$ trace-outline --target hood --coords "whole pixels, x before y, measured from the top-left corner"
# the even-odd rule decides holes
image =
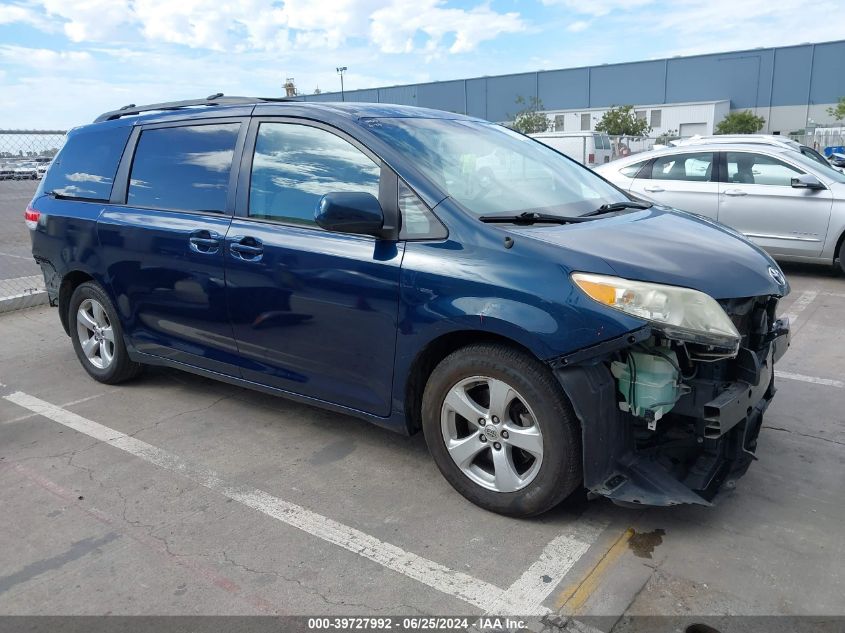
[[[606,272],[589,269],[587,262],[596,257],[604,261],[619,277],[691,288],[704,292],[717,299],[772,295],[785,296],[789,291],[788,283],[778,283],[775,277],[782,274],[779,267],[769,255],[734,230],[702,216],[660,207],[653,207],[647,210],[571,225],[539,225],[509,228],[511,232],[566,249],[567,254],[560,259],[569,269],[587,272]]]

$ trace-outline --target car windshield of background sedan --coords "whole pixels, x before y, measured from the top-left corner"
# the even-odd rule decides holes
[[[370,129],[384,141],[407,156],[413,156],[416,165],[445,193],[475,215],[514,214],[527,211],[570,216],[576,216],[595,211],[600,205],[629,201],[621,192],[586,169],[541,143],[497,125],[474,121],[418,118],[385,118],[371,120]]]

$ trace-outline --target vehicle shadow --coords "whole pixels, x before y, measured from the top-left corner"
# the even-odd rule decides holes
[[[823,266],[812,264],[808,264],[789,262],[783,262],[779,264],[784,273],[789,277],[798,277],[812,279],[824,278],[827,279],[845,279],[845,275],[839,266]]]

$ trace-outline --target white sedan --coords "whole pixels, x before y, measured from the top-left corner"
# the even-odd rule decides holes
[[[636,154],[595,168],[596,172],[621,188],[647,200],[709,217],[735,229],[762,247],[778,260],[830,264],[837,260],[845,271],[845,175],[790,149],[764,145],[712,143],[674,147]]]

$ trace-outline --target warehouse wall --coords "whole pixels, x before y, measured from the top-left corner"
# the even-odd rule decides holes
[[[731,110],[753,109],[772,122],[764,132],[782,128],[784,133],[804,126],[808,113],[820,113],[819,124],[829,120],[824,109],[845,94],[845,41],[832,42],[674,58],[659,60],[546,71],[372,89],[345,91],[346,101],[393,103],[428,107],[466,114],[494,121],[504,121],[521,108],[514,102],[519,95],[527,98],[539,96],[546,110],[564,110],[608,107],[624,104],[653,104],[729,100]],[[340,101],[341,93],[302,96],[305,101]]]

